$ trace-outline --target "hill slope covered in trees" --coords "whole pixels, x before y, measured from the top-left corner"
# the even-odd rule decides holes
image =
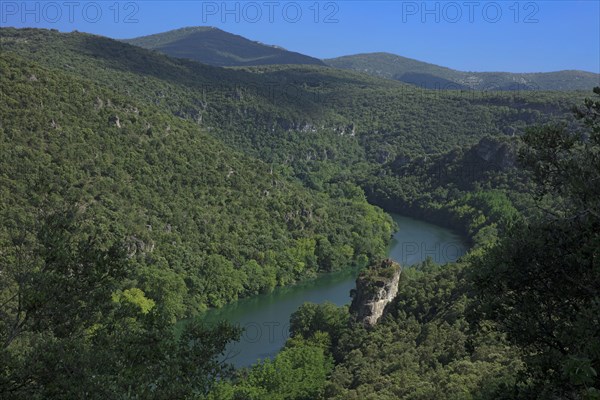
[[[300,176],[307,177],[317,168],[324,174],[365,161],[378,166],[406,156],[444,152],[453,147],[473,145],[486,135],[519,135],[527,125],[568,117],[571,104],[583,100],[584,94],[551,92],[536,93],[522,92],[511,93],[497,92],[480,93],[453,91],[444,92],[423,90],[407,85],[370,77],[358,73],[314,66],[269,66],[234,69],[223,69],[171,58],[107,38],[79,33],[64,34],[52,31],[1,29],[0,38],[4,52],[12,52],[72,76],[84,76],[138,101],[160,107],[179,117],[191,120],[231,146],[267,161],[290,167]],[[368,168],[352,168],[354,173]]]
[[[371,75],[408,83],[427,89],[442,90],[484,90],[488,91],[503,90],[513,91],[534,90],[587,90],[600,84],[600,74],[591,72],[571,70],[539,73],[476,72],[460,71],[400,56],[387,53],[370,53],[345,56],[324,60],[326,64],[338,68],[360,71]]]
[[[1,356],[0,391],[14,398],[106,398],[112,395],[165,398],[376,398],[487,397],[503,393],[529,395],[593,396],[599,367],[593,343],[594,315],[597,277],[587,269],[597,260],[597,207],[593,204],[597,166],[597,124],[585,129],[569,112],[586,95],[563,92],[514,92],[432,91],[359,73],[318,66],[275,66],[220,68],[167,56],[99,36],[30,29],[1,29],[0,176],[1,203]],[[324,272],[382,257],[392,229],[392,220],[366,200],[387,210],[408,213],[460,229],[472,239],[474,249],[457,266],[442,268],[429,264],[407,274],[391,314],[371,333],[349,325],[348,310],[327,306],[305,306],[291,319],[293,338],[275,360],[263,362],[234,376],[215,358],[240,332],[224,325],[211,330],[194,323],[177,337],[172,323],[182,316]],[[528,267],[546,265],[544,239],[553,244],[552,257],[567,261],[549,264],[556,273],[527,275]],[[509,314],[526,293],[534,313]],[[562,128],[525,134],[533,126],[545,123]],[[564,265],[572,269],[572,282],[561,286]],[[533,331],[518,329],[525,320],[533,324]],[[546,316],[553,323],[542,333]],[[560,218],[545,226],[552,214]],[[560,242],[562,233],[574,239]],[[560,297],[574,300],[561,305]]]
[[[298,53],[289,51],[276,46],[272,46],[249,40],[241,36],[232,34],[213,27],[188,27],[162,33],[125,40],[125,42],[148,49],[155,50],[173,57],[188,59],[215,66],[236,66],[259,65],[287,64],[325,65],[321,60]]]
[[[477,201],[469,205],[455,204],[465,220],[470,220],[475,247],[456,264],[440,266],[430,260],[402,271],[397,295],[378,324],[368,330],[347,308],[328,304],[304,304],[290,319],[292,337],[274,361],[266,360],[228,380],[219,382],[207,398],[220,399],[378,399],[595,399],[600,392],[598,344],[600,277],[598,266],[598,186],[593,183],[599,179],[600,88],[595,88],[598,97],[587,101],[575,112],[581,124],[579,131],[552,124],[532,130],[498,153],[518,155],[519,168],[505,164],[506,170],[487,170],[475,177],[460,174],[445,177],[438,192],[422,192],[435,197],[445,190],[472,187],[467,194]],[[485,142],[463,154],[444,155],[449,171],[470,170],[469,161],[482,152]],[[496,190],[483,192],[477,187],[489,180]],[[425,178],[425,170],[414,170],[414,177]],[[482,220],[494,221],[482,228]]]

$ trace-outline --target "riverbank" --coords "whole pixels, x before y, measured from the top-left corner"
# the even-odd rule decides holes
[[[350,304],[350,290],[355,287],[355,280],[361,268],[352,268],[328,274],[324,274],[314,279],[291,286],[275,288],[271,293],[259,295],[237,301],[218,309],[211,309],[200,317],[209,325],[225,320],[244,329],[241,341],[228,345],[226,357],[228,361],[237,367],[249,366],[258,360],[276,355],[289,336],[289,316],[305,302],[321,303],[330,302],[340,306]],[[465,253],[468,247],[466,239],[451,230],[427,222],[391,213],[400,229],[394,234],[388,250],[388,256],[398,262],[404,267],[423,261],[428,257],[441,264],[452,262]]]

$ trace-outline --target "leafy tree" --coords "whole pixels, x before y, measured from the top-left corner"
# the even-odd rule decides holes
[[[514,228],[498,247],[491,251],[473,271],[485,315],[498,322],[499,326],[522,351],[527,365],[527,377],[531,380],[532,392],[541,397],[560,396],[566,398],[597,398],[600,394],[600,320],[600,266],[599,262],[600,236],[600,194],[597,182],[600,178],[600,100],[587,100],[584,109],[577,109],[577,116],[583,123],[583,130],[574,132],[562,126],[549,126],[530,131],[523,139],[526,146],[522,152],[523,163],[531,170],[537,184],[538,201],[544,214],[539,218],[524,221]],[[600,96],[600,87],[593,91]]]
[[[13,227],[10,245],[4,246],[0,255],[0,358],[2,365],[0,372],[0,395],[4,398],[25,399],[62,398],[183,398],[207,393],[217,377],[228,373],[228,367],[217,360],[228,342],[239,337],[239,330],[224,324],[210,330],[197,324],[189,324],[179,338],[175,338],[171,315],[135,285],[133,264],[121,239],[123,233],[102,225],[77,207],[44,213],[33,225]]]
[[[339,307],[331,303],[327,302],[323,304],[306,303],[291,315],[290,320],[290,336],[297,337],[307,340],[314,338],[319,333],[326,333],[329,337],[333,345],[337,345],[337,342],[347,326],[350,319],[347,307]]]
[[[254,365],[243,378],[236,382],[221,382],[207,398],[218,400],[237,399],[258,400],[262,399],[279,400],[312,400],[318,398],[322,395],[327,378],[333,366],[333,362],[330,355],[327,355],[322,345],[317,342],[300,340],[282,350],[273,360],[267,359]]]

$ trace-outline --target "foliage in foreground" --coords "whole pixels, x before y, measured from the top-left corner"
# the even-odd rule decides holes
[[[526,377],[531,381],[531,391],[540,397],[581,398],[600,399],[600,185],[600,89],[595,87],[596,100],[587,100],[584,107],[575,112],[582,121],[586,130],[575,134],[561,126],[547,127],[532,131],[523,138],[526,146],[522,154],[523,163],[532,171],[539,186],[536,194],[542,207],[542,217],[519,224],[474,269],[474,286],[478,289],[484,315],[497,322],[498,326],[521,351],[527,366]]]
[[[1,272],[0,290],[0,397],[8,399],[72,399],[76,398],[99,399],[187,398],[208,393],[217,377],[224,377],[231,371],[216,358],[223,353],[226,343],[240,337],[239,329],[223,324],[209,331],[197,323],[189,324],[179,338],[174,335],[173,316],[146,296],[133,277],[134,264],[128,259],[118,232],[99,228],[87,213],[75,208],[40,215],[34,226],[20,228],[12,238],[12,245],[3,247],[0,257]]]

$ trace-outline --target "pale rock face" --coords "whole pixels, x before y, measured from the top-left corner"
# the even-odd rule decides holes
[[[362,322],[368,326],[374,326],[380,319],[383,315],[387,305],[394,300],[398,292],[398,286],[401,273],[400,265],[391,260],[384,260],[380,266],[372,266],[368,268],[376,274],[379,269],[383,268],[392,273],[391,276],[378,276],[374,279],[361,275],[357,280],[357,284],[352,303],[350,310],[355,314],[357,320]]]

